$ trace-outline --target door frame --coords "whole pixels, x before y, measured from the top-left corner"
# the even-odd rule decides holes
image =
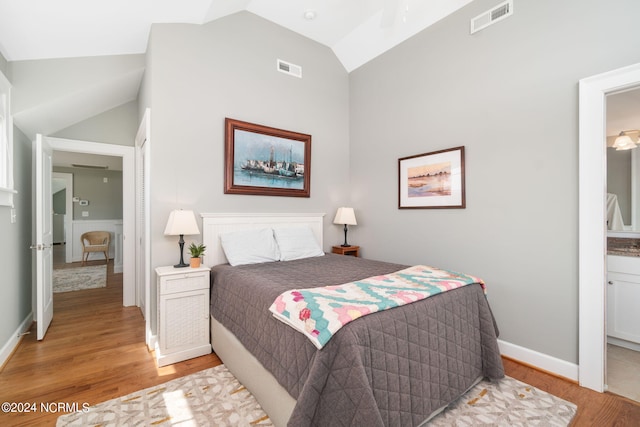
[[[137,205],[136,214],[136,243],[136,276],[137,280],[136,295],[137,305],[143,309],[143,315],[145,319],[145,342],[150,350],[155,347],[155,336],[152,329],[151,314],[151,280],[150,276],[151,268],[150,193],[150,180],[151,110],[146,108],[135,139],[136,157],[136,201]]]
[[[134,147],[86,141],[52,137],[46,137],[54,151],[61,151],[90,154],[122,157],[123,199],[123,306],[136,306],[135,261],[135,235],[135,151]]]
[[[605,387],[606,337],[606,184],[606,95],[630,89],[640,85],[640,63],[579,80],[579,381],[580,385],[602,393]]]

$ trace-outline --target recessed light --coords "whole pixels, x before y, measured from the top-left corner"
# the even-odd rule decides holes
[[[317,14],[316,13],[314,10],[306,10],[303,15],[306,20],[310,21],[315,19]]]

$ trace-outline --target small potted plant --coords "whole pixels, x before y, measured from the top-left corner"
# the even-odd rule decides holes
[[[196,244],[192,242],[189,249],[191,256],[190,264],[191,268],[196,268],[200,267],[201,263],[201,257],[204,253],[206,249],[206,246],[202,244]]]

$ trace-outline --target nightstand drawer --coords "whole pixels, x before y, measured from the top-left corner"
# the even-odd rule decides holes
[[[162,277],[160,281],[160,292],[162,295],[175,293],[178,292],[184,292],[201,289],[209,287],[209,278],[210,274],[207,270],[206,272],[188,272]]]

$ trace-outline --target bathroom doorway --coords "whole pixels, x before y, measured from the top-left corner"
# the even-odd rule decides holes
[[[607,241],[606,328],[607,332],[606,345],[606,383],[608,391],[640,402],[640,144],[640,87],[606,94],[606,142],[607,172],[606,176],[607,190]]]

